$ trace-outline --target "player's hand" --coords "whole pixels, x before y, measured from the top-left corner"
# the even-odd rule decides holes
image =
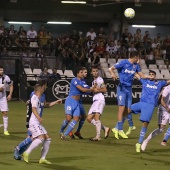
[[[100,91],[96,88],[94,88],[93,91],[94,93],[98,93]]]
[[[39,116],[38,120],[41,124],[42,122],[42,118],[40,117]]]
[[[56,104],[62,104],[62,99],[58,100],[57,99]]]
[[[111,75],[112,79],[115,81],[118,77],[114,75]]]
[[[7,101],[10,101],[12,97],[10,94],[7,96]]]

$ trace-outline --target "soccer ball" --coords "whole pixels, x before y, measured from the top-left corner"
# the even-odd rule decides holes
[[[134,17],[135,15],[135,13],[134,9],[130,8],[128,8],[124,11],[124,15],[128,18],[130,19]]]

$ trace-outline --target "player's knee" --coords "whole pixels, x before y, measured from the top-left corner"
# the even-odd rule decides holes
[[[87,117],[87,120],[90,124],[92,120],[92,118],[91,117]]]

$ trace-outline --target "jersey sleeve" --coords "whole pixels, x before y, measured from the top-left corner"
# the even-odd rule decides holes
[[[5,78],[5,82],[9,85],[13,84],[12,83],[11,78],[10,80],[9,76],[6,75]]]
[[[113,65],[116,69],[120,69],[123,68],[123,67],[125,63],[125,61],[123,60]]]
[[[162,87],[166,85],[167,83],[167,81],[163,81],[165,80],[161,81],[161,83]]]
[[[146,79],[140,78],[140,82],[143,84],[148,80]]]
[[[31,103],[32,107],[33,107],[37,108],[39,100],[37,96],[33,95],[31,99]]]
[[[162,96],[165,97],[169,94],[169,90],[168,92],[169,88],[165,87],[165,88],[162,92]]]
[[[139,65],[137,63],[137,67],[136,72],[141,72],[141,69]]]
[[[74,79],[72,82],[72,83],[76,88],[78,85],[82,86],[81,81],[77,79]]]

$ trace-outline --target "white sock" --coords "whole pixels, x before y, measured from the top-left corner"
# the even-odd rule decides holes
[[[96,122],[96,133],[97,133],[96,137],[100,137],[101,126],[101,122],[102,121],[98,120]]]
[[[40,145],[41,143],[42,145],[43,139],[40,139],[38,138],[34,140],[26,151],[27,154],[30,154],[32,151],[34,149]]]
[[[49,150],[49,147],[51,142],[51,138],[48,139],[44,141],[42,150],[41,155],[41,159],[45,159],[47,154]]]
[[[93,118],[91,122],[95,127],[96,123],[96,122]]]
[[[105,131],[105,127],[106,128],[102,123],[101,125],[101,129]]]
[[[4,131],[7,131],[8,125],[8,116],[3,116],[4,129]]]
[[[149,141],[153,138],[159,134],[163,132],[163,130],[158,128],[159,129],[156,129],[152,132],[150,134],[146,139],[146,141]]]

